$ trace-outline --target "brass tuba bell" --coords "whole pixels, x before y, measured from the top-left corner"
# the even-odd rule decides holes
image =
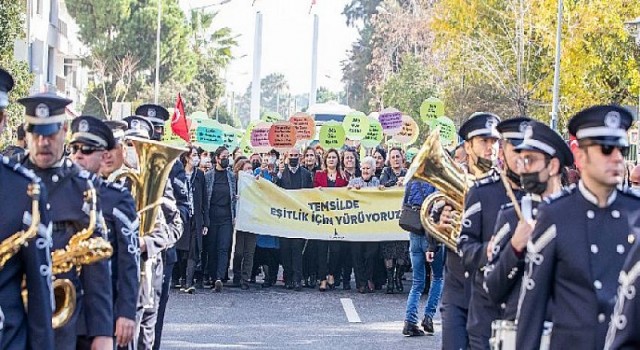
[[[453,230],[447,231],[439,230],[429,215],[434,204],[444,200],[458,213],[462,214],[464,207],[464,200],[468,187],[468,176],[455,162],[440,142],[440,136],[438,130],[430,133],[417,155],[416,155],[406,176],[407,181],[414,177],[418,179],[429,183],[439,191],[432,194],[425,199],[421,207],[421,222],[426,231],[453,251],[457,251],[457,243],[461,228],[459,217],[454,217]]]
[[[178,147],[167,145],[157,141],[134,137],[127,137],[127,140],[132,142],[135,148],[138,160],[138,169],[125,169],[113,174],[109,177],[109,181],[118,181],[125,177],[132,181],[131,192],[136,204],[136,209],[140,216],[140,235],[142,236],[149,233],[153,230],[163,199],[164,192],[173,164],[186,149]]]

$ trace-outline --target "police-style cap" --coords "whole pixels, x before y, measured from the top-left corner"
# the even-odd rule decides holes
[[[562,166],[571,166],[574,162],[573,154],[567,144],[560,135],[545,124],[535,121],[530,121],[525,129],[523,141],[516,147],[516,151],[528,150],[541,152],[553,158],[558,158]]]
[[[629,146],[627,131],[631,125],[633,117],[630,111],[620,106],[612,105],[597,105],[583,110],[574,115],[569,122],[568,126],[570,134],[575,136],[578,141],[588,139],[593,141],[599,144],[625,147]]]
[[[10,73],[0,67],[0,109],[4,109],[8,107],[9,102],[9,98],[8,93],[13,89],[14,85],[14,80]]]
[[[463,140],[468,141],[475,136],[500,138],[500,135],[496,128],[501,119],[492,113],[480,112],[471,115],[467,121],[463,123],[458,132],[459,135]]]
[[[71,124],[72,136],[69,144],[80,143],[92,146],[97,148],[109,150],[113,149],[115,146],[115,142],[112,131],[104,122],[97,118],[92,116],[81,116],[74,119]]]
[[[147,118],[136,115],[130,116],[123,119],[127,124],[128,128],[125,132],[125,137],[130,136],[138,137],[142,138],[149,139],[153,133],[153,125]]]
[[[135,111],[136,115],[145,117],[154,125],[159,124],[163,126],[165,121],[169,119],[169,114],[168,110],[161,106],[154,104],[145,104],[138,107]]]
[[[501,135],[503,139],[506,139],[510,142],[515,146],[517,146],[521,143],[524,138],[524,134],[527,127],[532,120],[526,117],[517,117],[501,121],[497,126],[497,130]]]
[[[66,106],[70,104],[72,100],[55,95],[51,93],[40,93],[25,98],[19,99],[18,102],[25,106],[25,123],[27,132],[48,136],[56,133],[61,129],[62,125],[67,119],[66,110]]]
[[[112,131],[116,144],[118,143],[124,138],[126,130],[128,129],[128,125],[127,122],[120,120],[105,120],[104,122],[109,128]]]

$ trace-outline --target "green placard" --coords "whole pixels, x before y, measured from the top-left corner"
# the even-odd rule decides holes
[[[345,131],[342,125],[336,122],[328,122],[321,127],[319,134],[319,141],[321,146],[326,149],[333,148],[339,148],[343,146],[346,138]]]
[[[348,113],[345,117],[342,124],[345,131],[346,137],[351,140],[361,140],[367,135],[369,128],[369,120],[365,114],[358,111]]]
[[[436,119],[444,115],[444,103],[439,99],[434,97],[430,97],[423,102],[420,107],[420,115],[422,120],[426,122],[426,121]]]
[[[195,132],[196,136],[196,142],[201,143],[199,144],[215,145],[219,146],[223,145],[224,141],[224,133],[222,129],[214,127],[206,126],[202,125],[197,127]]]
[[[380,144],[383,138],[383,132],[381,124],[376,117],[371,116],[368,117],[369,121],[369,126],[368,131],[364,138],[360,141],[362,145],[367,148],[371,148],[375,147]]]
[[[408,162],[411,162],[416,155],[419,151],[419,149],[415,147],[410,147],[412,148],[407,149],[406,153],[406,157]]]
[[[442,116],[437,118],[434,124],[440,129],[440,137],[442,145],[446,147],[455,144],[457,141],[457,134],[455,124],[451,119],[445,116]]]
[[[253,149],[250,144],[249,139],[245,137],[243,137],[240,141],[239,147],[242,149],[243,153],[244,154],[248,156],[249,155],[253,154]]]
[[[264,112],[261,118],[261,120],[266,122],[268,123],[272,123],[283,120],[285,119],[279,114],[281,113],[270,111],[266,111],[268,112]]]

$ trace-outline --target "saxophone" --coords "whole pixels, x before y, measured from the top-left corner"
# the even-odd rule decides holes
[[[12,235],[0,243],[0,269],[24,246],[38,234],[38,229],[41,220],[39,208],[40,198],[40,184],[36,182],[33,182],[28,185],[27,193],[30,198],[31,196],[32,207],[29,226],[26,230],[20,231]],[[28,219],[28,213],[25,213],[25,219]]]
[[[52,322],[53,328],[57,329],[67,324],[71,318],[76,307],[76,289],[72,281],[68,279],[55,279],[55,275],[65,273],[71,271],[74,266],[79,274],[83,265],[88,265],[99,261],[111,257],[113,250],[110,243],[102,237],[97,237],[91,238],[96,226],[97,218],[97,193],[91,182],[88,182],[90,188],[84,193],[84,202],[89,208],[89,222],[88,226],[72,236],[69,241],[66,247],[52,252],[52,260],[53,292],[55,300],[55,309],[53,313]],[[26,306],[28,293],[23,284],[22,298]]]

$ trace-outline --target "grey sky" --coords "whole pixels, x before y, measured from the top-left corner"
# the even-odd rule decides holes
[[[256,0],[252,7],[253,0],[232,0],[223,6],[209,7],[205,11],[219,11],[214,28],[229,26],[239,36],[239,46],[233,55],[241,58],[234,60],[227,72],[228,89],[243,93],[251,81],[253,65],[253,44],[255,28],[255,15],[258,10],[263,13],[262,76],[277,72],[285,74],[293,94],[308,93],[310,89],[311,71],[311,47],[313,20],[313,13],[319,14],[320,19],[318,73],[318,87],[325,86],[334,91],[342,90],[341,75],[341,61],[347,58],[347,51],[357,36],[357,30],[346,26],[345,18],[342,14],[342,10],[349,0],[319,0],[309,15],[311,0]],[[220,2],[220,0],[180,0],[181,6],[186,10]]]

